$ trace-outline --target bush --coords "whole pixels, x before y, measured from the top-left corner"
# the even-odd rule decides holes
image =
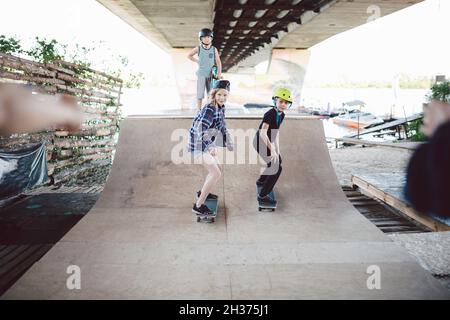
[[[50,63],[56,60],[64,60],[81,66],[87,68],[96,67],[89,61],[88,54],[96,50],[94,48],[89,48],[76,44],[74,48],[68,49],[68,45],[59,43],[54,39],[49,40],[45,38],[36,37],[35,42],[32,48],[28,50],[23,49],[21,45],[20,40],[13,37],[8,37],[4,35],[0,35],[0,52],[13,55],[29,58],[42,63]],[[146,80],[142,73],[135,73],[129,69],[127,73],[124,73],[124,69],[128,66],[129,62],[127,57],[112,55],[104,62],[105,66],[98,68],[102,71],[115,77],[124,79],[124,88],[140,88],[141,83]],[[77,75],[82,75],[86,72],[82,68],[76,69]],[[114,69],[110,69],[110,65],[117,65]]]
[[[64,56],[61,54],[61,50],[65,47],[58,44],[56,40],[51,40],[41,39],[38,37],[36,37],[36,42],[35,46],[28,51],[26,53],[37,61],[43,63],[50,63],[56,60],[64,60]]]
[[[441,83],[437,83],[431,87],[430,91],[431,91],[428,95],[428,99],[429,101],[434,100],[438,100],[443,102],[450,103],[450,83],[449,81],[445,81]]]
[[[418,142],[426,141],[427,139],[427,137],[420,131],[420,127],[421,127],[423,123],[423,119],[419,119],[412,121],[408,126],[408,134],[411,140],[411,141]]]
[[[448,80],[443,82],[434,84],[430,89],[427,99],[430,103],[432,100],[436,100],[448,103],[450,103],[450,83]],[[426,141],[427,137],[419,130],[423,123],[423,121],[421,118],[410,123],[409,127],[408,132],[411,138],[411,141]]]
[[[0,35],[0,52],[2,52],[6,54],[12,54],[16,53],[19,54],[23,52],[21,47],[20,40],[13,38],[15,37],[11,37],[7,38],[5,35]]]

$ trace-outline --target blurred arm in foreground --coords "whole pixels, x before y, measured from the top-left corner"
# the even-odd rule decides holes
[[[422,127],[422,132],[430,138],[427,142],[417,148],[410,160],[407,172],[407,181],[405,191],[405,196],[414,208],[419,211],[426,214],[439,217],[450,220],[450,200],[449,195],[450,171],[450,104],[443,102],[434,100],[424,109],[424,123]]]
[[[7,136],[16,133],[28,133],[42,131],[42,130],[63,129],[70,131],[75,131],[79,129],[83,121],[83,116],[78,104],[77,98],[69,95],[55,95],[57,96],[38,94],[34,94],[29,90],[19,85],[0,83],[0,135]]]

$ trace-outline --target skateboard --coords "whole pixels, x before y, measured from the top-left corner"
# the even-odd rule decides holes
[[[197,222],[201,222],[214,223],[217,216],[218,210],[218,199],[208,199],[205,201],[205,205],[214,213],[212,215],[208,215],[196,214],[197,216]]]
[[[218,78],[218,68],[215,64],[212,68],[211,73],[211,88],[213,88],[215,84],[219,79]]]
[[[212,68],[211,73],[211,78],[215,80],[218,80],[218,68],[215,64]]]
[[[265,210],[274,212],[277,207],[275,206],[277,205],[268,205],[264,204],[257,199],[258,205],[258,211],[262,211]],[[270,197],[275,200],[276,200],[273,190],[269,193],[269,197]],[[259,194],[262,188],[263,187],[257,186],[257,198]]]

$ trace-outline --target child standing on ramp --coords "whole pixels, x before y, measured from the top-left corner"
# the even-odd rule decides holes
[[[221,60],[217,49],[212,45],[213,35],[213,31],[207,28],[203,28],[199,33],[200,45],[189,52],[188,57],[191,61],[198,63],[197,78],[197,106],[199,110],[202,106],[202,102],[205,92],[205,88],[208,96],[213,78],[220,79],[222,70]],[[193,56],[197,55],[198,59]]]
[[[267,165],[267,167],[256,183],[258,188],[261,188],[260,193],[258,195],[258,200],[261,205],[276,206],[276,200],[271,197],[270,195],[282,171],[281,161],[282,161],[277,140],[276,141],[278,131],[285,116],[284,111],[292,105],[291,92],[285,88],[278,88],[275,92],[272,98],[274,105],[275,106],[265,113],[253,142],[254,147],[258,153]]]
[[[206,199],[218,199],[217,195],[210,193],[221,177],[221,170],[219,162],[216,157],[217,153],[217,140],[223,141],[229,150],[233,150],[233,145],[228,132],[225,121],[225,105],[230,89],[230,82],[226,80],[218,80],[215,84],[210,93],[210,102],[203,107],[197,114],[194,119],[190,131],[188,151],[192,153],[195,159],[200,158],[203,165],[208,171],[204,184],[201,190],[197,192],[197,201],[193,206],[192,211],[198,215],[212,215],[213,213],[205,204]]]

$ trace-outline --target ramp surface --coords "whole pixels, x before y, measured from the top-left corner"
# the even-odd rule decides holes
[[[213,192],[219,195],[219,214],[214,224],[198,224],[191,210],[196,192],[204,182],[205,170],[199,165],[177,164],[171,160],[184,145],[179,139],[179,129],[188,130],[192,122],[190,118],[129,117],[123,122],[115,160],[106,187],[94,208],[51,250],[24,275],[2,298],[13,299],[299,299],[449,299],[449,293],[408,255],[405,250],[394,243],[353,208],[340,188],[328,154],[322,124],[319,120],[286,118],[280,133],[281,152],[283,159],[283,171],[276,187],[278,210],[274,213],[258,213],[255,195],[255,183],[261,166],[257,164],[225,164],[220,182]],[[81,268],[81,290],[67,290],[68,268],[72,264]],[[229,129],[256,129],[260,119],[226,119]],[[381,289],[368,290],[369,272],[373,266],[379,267]]]

